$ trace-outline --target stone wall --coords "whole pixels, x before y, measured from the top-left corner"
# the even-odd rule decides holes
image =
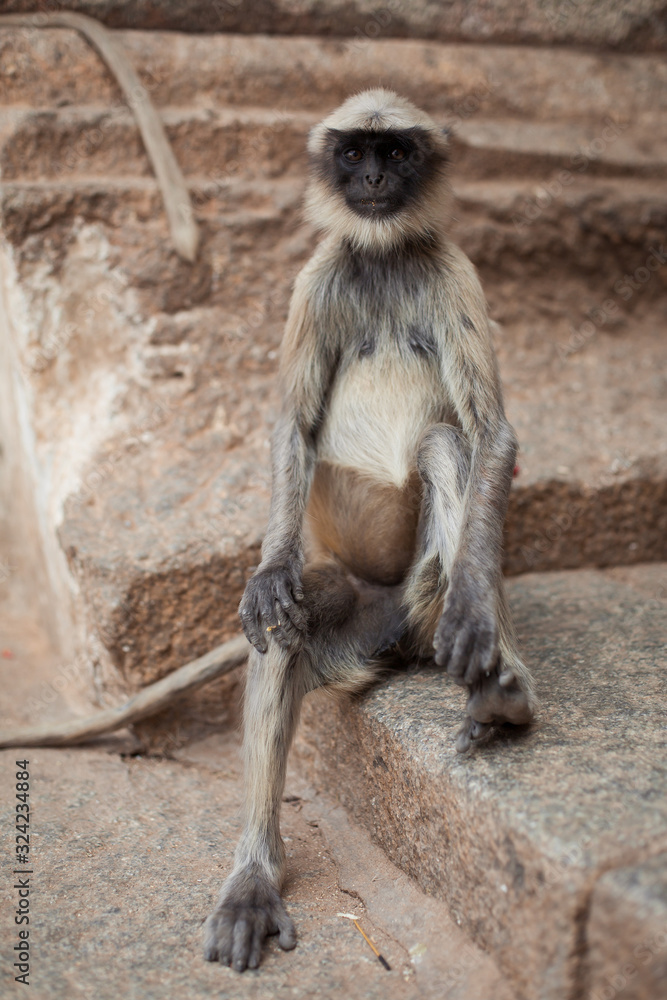
[[[667,39],[667,18],[662,0],[602,0],[444,0],[257,0],[161,0],[75,0],[63,5],[54,0],[6,0],[3,10],[40,12],[66,8],[92,15],[112,27],[179,30],[189,32],[232,32],[353,37],[362,41],[396,37],[433,39],[446,42],[547,45],[565,45],[602,50],[638,51],[664,51]]]

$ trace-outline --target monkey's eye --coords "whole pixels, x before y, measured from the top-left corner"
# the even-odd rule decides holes
[[[390,159],[395,161],[399,161],[404,159],[406,154],[404,150],[398,147],[396,147],[391,151],[390,155]]]
[[[363,157],[363,153],[358,149],[354,148],[350,148],[344,152],[345,158],[350,162],[356,163],[360,161]]]

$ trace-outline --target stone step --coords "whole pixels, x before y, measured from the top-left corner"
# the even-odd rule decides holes
[[[154,680],[238,631],[237,608],[245,581],[258,561],[270,494],[268,437],[278,410],[274,367],[286,298],[280,303],[261,306],[259,343],[248,320],[235,329],[222,308],[205,308],[158,317],[149,341],[133,353],[143,391],[133,419],[127,417],[134,393],[130,392],[123,416],[110,419],[109,434],[70,480],[58,537],[87,603],[90,625],[119,674],[133,687]],[[633,325],[631,336],[620,338],[602,330],[559,360],[550,337],[559,331],[565,348],[569,344],[564,324],[544,318],[541,326],[516,324],[512,334],[499,337],[498,346],[508,415],[518,432],[520,473],[513,483],[506,532],[506,572],[516,574],[538,569],[617,564],[667,558],[667,449],[664,437],[665,345],[660,328]],[[57,358],[35,381],[47,406],[64,358]],[[93,366],[88,379],[93,385],[97,375]],[[93,405],[84,397],[81,408]]]
[[[622,176],[664,178],[667,164],[667,142],[653,123],[608,122],[543,124],[514,119],[486,119],[479,115],[472,120],[456,122],[452,147],[453,174],[471,180],[529,177],[544,185],[566,170],[571,183],[583,173],[589,178]],[[47,110],[11,109],[3,113],[0,146],[0,174],[5,181],[68,180],[101,176],[127,178],[153,175],[136,123],[129,110],[95,106]],[[273,178],[289,175],[303,180],[307,159],[305,151],[308,131],[320,116],[309,112],[289,112],[279,116],[265,108],[229,108],[167,107],[160,111],[169,139],[185,175],[223,178],[240,171],[247,178]]]
[[[667,852],[644,861],[606,872],[596,883],[592,896],[588,929],[590,993],[592,1000],[601,1000],[618,995],[641,1000],[664,995],[667,979]],[[620,954],[617,946],[619,940],[623,941],[623,950]]]
[[[67,8],[98,18],[111,27],[156,29],[160,28],[186,32],[268,32],[272,34],[299,34],[350,37],[359,44],[382,37],[401,36],[441,39],[445,41],[543,45],[572,45],[576,47],[627,50],[665,50],[666,34],[659,0],[636,0],[621,7],[612,0],[584,0],[575,6],[564,5],[558,0],[545,0],[537,7],[528,0],[519,3],[506,0],[457,0],[444,6],[421,0],[406,5],[390,0],[381,7],[373,8],[362,0],[303,0],[297,6],[290,0],[277,0],[248,7],[239,0],[169,0],[158,5],[148,0],[71,0]],[[5,0],[4,12],[35,11],[33,0]],[[35,23],[40,24],[39,11],[35,15]]]
[[[479,269],[486,286],[501,280],[543,283],[550,274],[550,287],[558,284],[555,275],[586,284],[585,303],[576,302],[582,312],[611,297],[633,308],[635,298],[650,302],[663,299],[667,273],[664,268],[664,233],[667,228],[667,184],[664,180],[570,177],[566,184],[557,178],[537,186],[532,180],[464,181],[453,175],[452,234]],[[114,242],[123,239],[127,245],[119,262],[133,283],[144,262],[159,251],[148,251],[139,238],[147,224],[156,226],[153,244],[160,247],[161,267],[177,268],[189,285],[197,285],[186,265],[174,261],[166,233],[164,208],[153,179],[110,177],[52,181],[8,181],[3,184],[0,205],[4,234],[16,246],[51,226],[49,241],[58,245],[76,220],[112,226]],[[248,181],[237,172],[217,178],[189,178],[195,213],[203,226],[203,248],[194,273],[211,272],[212,261],[224,262],[226,268],[254,267],[261,286],[265,256],[274,253],[276,245],[286,240],[292,248],[288,256],[302,259],[306,243],[312,246],[313,234],[302,225],[303,180],[290,177]],[[165,294],[173,302],[168,311],[183,307],[173,289],[157,282],[143,282],[147,290],[154,286],[159,296],[153,307],[161,311]],[[138,222],[143,226],[132,235],[120,233],[119,227]],[[209,287],[214,303],[229,303]],[[243,252],[254,239],[257,252],[249,256]]]
[[[30,992],[41,1000],[55,1000],[78,995],[103,1000],[186,997],[190,1000],[266,1000],[270,997],[362,998],[366,1000],[512,1000],[516,996],[489,956],[456,926],[442,902],[428,897],[371,843],[366,832],[324,808],[319,796],[311,805],[302,786],[287,785],[292,801],[284,807],[283,827],[290,875],[285,902],[297,928],[297,947],[289,953],[281,952],[274,936],[265,943],[260,971],[243,974],[203,959],[202,921],[213,909],[240,834],[243,780],[237,744],[228,731],[216,746],[194,747],[197,762],[157,759],[131,752],[121,756],[116,747],[28,750],[33,801],[39,796],[39,821],[31,828],[32,846],[41,863],[39,957],[31,962]],[[14,803],[15,789],[6,775],[15,773],[15,751],[0,751],[3,801]],[[354,926],[339,913],[354,913],[392,969],[386,973]],[[4,939],[10,950],[19,943],[17,925]],[[15,816],[3,802],[2,821],[15,824]],[[73,866],[86,871],[86,878],[71,876]],[[7,985],[2,995],[15,997],[18,991]]]
[[[667,106],[667,68],[661,55],[590,54],[580,51],[506,45],[469,44],[464,46],[411,40],[350,40],[256,35],[191,35],[154,31],[122,31],[118,36],[156,106],[265,107],[278,117],[284,112],[309,110],[320,116],[356,91],[367,88],[370,82],[391,86],[435,115],[464,122],[481,113],[488,118],[530,119],[539,122],[568,121],[603,125],[610,113],[616,121],[638,123],[664,113]],[[113,109],[124,105],[121,95],[101,59],[77,33],[62,29],[24,29],[0,28],[1,105],[30,109],[58,108],[67,105],[97,105]]]
[[[300,763],[315,786],[335,796],[381,847],[428,892],[447,901],[454,918],[495,958],[521,998],[542,1000],[619,995],[631,979],[630,996],[658,997],[664,989],[667,913],[667,738],[662,707],[667,696],[667,664],[664,639],[667,622],[667,564],[632,568],[621,581],[617,573],[592,570],[529,575],[510,582],[510,596],[524,653],[537,678],[542,707],[536,724],[521,735],[502,734],[461,757],[454,752],[453,741],[463,710],[461,691],[437,670],[421,669],[394,676],[358,700],[338,706],[318,694],[307,699],[296,747]]]

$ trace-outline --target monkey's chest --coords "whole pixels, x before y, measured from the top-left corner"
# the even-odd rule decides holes
[[[325,420],[318,437],[317,462],[308,510],[309,529],[319,547],[337,554],[354,573],[373,582],[393,584],[402,580],[413,560],[422,495],[421,482],[417,470],[417,450],[426,428],[444,418],[442,386],[436,374],[427,363],[406,363],[400,358],[386,357],[354,364],[333,386]]]
[[[403,357],[396,351],[387,351],[368,358],[361,357],[336,379],[329,397],[326,415],[318,437],[318,460],[353,469],[367,476],[403,489],[416,467],[417,448],[424,432],[430,425],[443,419],[447,408],[444,404],[442,384],[434,364],[416,357]]]

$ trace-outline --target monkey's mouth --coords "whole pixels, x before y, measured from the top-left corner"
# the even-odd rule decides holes
[[[351,206],[357,213],[365,216],[372,215],[380,215],[385,216],[397,211],[392,199],[384,197],[378,197],[376,198],[363,198],[355,200]]]

